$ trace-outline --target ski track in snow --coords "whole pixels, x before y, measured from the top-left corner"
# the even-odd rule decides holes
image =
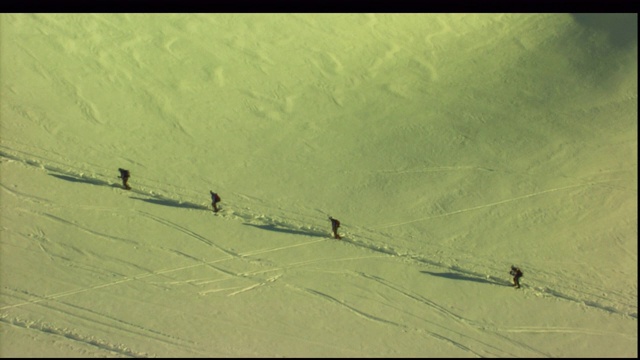
[[[406,325],[382,318],[368,313],[346,303],[328,294],[309,288],[305,288],[300,290],[302,290],[314,296],[318,296],[327,300],[344,308],[358,316],[371,321],[402,328],[403,330],[407,330],[421,332],[425,332],[432,337],[446,342],[451,345],[459,348],[478,357],[482,357],[480,354],[456,341],[433,332],[422,329],[416,329],[410,328]]]
[[[174,346],[181,347],[186,350],[190,349],[192,342],[180,339],[174,336],[170,335],[129,322],[99,312],[93,309],[84,307],[66,302],[62,301],[48,304],[41,303],[37,305],[52,310],[57,313],[63,313],[68,317],[79,321],[83,320],[102,327],[108,329],[116,328],[119,333],[127,333],[138,336],[142,336]],[[23,291],[13,290],[18,293],[24,293]],[[31,296],[38,296],[34,294],[25,294]]]
[[[430,308],[441,315],[446,319],[445,324],[457,323],[463,327],[468,327],[484,334],[486,329],[485,325],[464,318],[428,299],[421,295],[400,287],[396,284],[387,281],[382,278],[363,273],[359,273],[360,276],[376,282],[395,291],[403,296],[418,302]],[[454,330],[450,329],[445,329],[454,332],[459,336],[466,337],[473,341],[477,342],[484,346],[492,348],[502,354],[490,353],[489,356],[498,357],[512,357],[516,354],[509,353],[505,353],[506,344],[498,348],[494,345],[488,344],[481,340],[472,338]],[[550,355],[541,352],[532,348],[524,343],[520,342],[498,335],[500,337],[515,346],[514,349],[528,349],[532,352],[532,356],[543,356],[550,357]],[[435,323],[419,316],[424,322]],[[444,327],[443,325],[436,324],[437,326]],[[482,355],[476,354],[480,357]]]
[[[83,308],[59,300],[65,297],[118,285],[128,282],[204,266],[220,272],[224,277],[217,279],[206,278],[154,283],[164,285],[188,284],[207,288],[197,292],[202,296],[224,292],[228,296],[236,296],[271,284],[281,279],[284,270],[319,263],[381,257],[390,257],[460,274],[477,279],[488,279],[487,283],[503,286],[506,280],[433,260],[422,255],[390,247],[379,230],[445,216],[449,216],[573,188],[605,183],[612,180],[604,180],[549,189],[491,203],[400,223],[385,224],[370,228],[355,226],[350,227],[357,235],[348,230],[339,244],[358,247],[376,253],[372,255],[334,259],[317,259],[276,266],[268,264],[270,268],[244,273],[235,273],[214,265],[234,259],[265,265],[254,256],[333,240],[328,237],[289,245],[240,253],[219,245],[205,236],[164,218],[142,211],[136,213],[172,230],[179,232],[219,251],[223,257],[206,261],[172,249],[165,250],[189,260],[189,265],[158,270],[140,269],[141,273],[134,276],[117,275],[121,278],[114,281],[43,296],[23,293],[19,302],[1,307],[0,311],[28,305],[44,306],[75,317],[79,316],[105,327],[116,327],[123,332],[128,332],[189,349],[186,341],[107,316],[91,309]],[[359,273],[355,275],[391,289],[402,296],[415,301],[442,316],[442,322],[437,322],[424,316],[403,312],[424,322],[425,326],[413,327],[369,313],[331,295],[311,288],[303,288],[287,283],[286,287],[327,301],[367,320],[423,334],[464,350],[471,356],[490,357],[514,356],[518,350],[526,349],[532,357],[551,356],[504,335],[512,332],[575,333],[601,335],[609,333],[577,328],[490,327],[464,318],[428,299],[377,276]],[[299,226],[295,219],[306,215],[277,210],[286,217],[284,221],[258,213],[249,208],[258,205],[270,209],[262,200],[239,194],[241,201],[217,214],[221,219],[241,221],[247,224],[276,226],[283,229],[294,229],[307,238],[313,234],[327,233],[323,228]],[[39,158],[33,154],[19,155],[19,151],[2,146],[7,150],[0,150],[0,156],[10,161],[37,168],[62,179],[115,188],[120,187],[118,183],[107,180],[109,176],[97,172],[78,169],[50,159]],[[112,344],[104,340],[82,335],[68,329],[62,329],[46,324],[28,321],[17,318],[9,319],[5,313],[0,318],[3,323],[56,335],[120,356],[148,358],[149,354],[137,352],[121,344]],[[581,304],[611,313],[637,318],[636,313],[628,313],[592,300],[605,289],[574,289],[575,296],[544,286],[531,289],[537,296],[554,298]],[[172,205],[179,209],[211,211],[209,207],[195,202],[185,202],[163,194],[164,189],[149,190],[139,185],[130,191],[149,200]],[[100,233],[49,213],[29,211],[29,212],[78,229],[83,232],[108,240],[138,245],[136,241]],[[454,327],[470,328],[484,334],[491,333],[501,345],[491,344],[458,331]],[[46,199],[22,193],[2,185],[3,190],[13,195],[42,206],[52,206]],[[240,278],[253,283],[249,285],[218,286],[223,282]],[[474,350],[456,341],[456,337],[464,337],[482,346]],[[40,247],[53,261],[55,254],[44,248],[45,236],[40,230],[38,237]],[[437,333],[426,330],[427,326],[439,326],[444,331]],[[108,211],[112,209],[96,206],[87,206],[87,210]],[[463,169],[443,167],[426,171],[444,171]],[[70,307],[87,315],[80,315],[61,308]],[[138,184],[146,180],[136,178]],[[624,294],[612,294],[624,298]],[[243,202],[250,205],[242,207]],[[629,303],[634,299],[625,299]]]
[[[425,217],[403,222],[379,225],[372,228],[377,230],[419,222],[462,213],[476,210],[500,205],[511,202],[525,199],[546,194],[548,193],[565,190],[578,187],[583,187],[606,183],[617,180],[604,180],[602,181],[598,181],[587,183],[576,184],[563,187],[549,189],[503,200],[496,202],[463,209],[433,216]]]
[[[340,244],[348,244],[364,248],[384,255],[417,262],[429,266],[452,271],[480,279],[490,278],[495,285],[506,281],[489,277],[484,274],[471,271],[432,260],[422,255],[395,249],[384,242],[378,230],[390,227],[447,216],[499,205],[572,188],[582,187],[610,182],[612,180],[604,180],[577,184],[545,190],[487,204],[405,222],[388,224],[370,228],[350,226],[359,235],[353,235],[350,231],[346,231]],[[229,257],[207,262],[195,259],[201,263],[189,266],[148,272],[135,276],[129,277],[107,284],[101,284],[86,290],[119,284],[123,282],[204,265],[210,266],[217,262],[234,258],[256,262],[248,257],[299,246],[305,246],[322,241],[331,241],[328,237],[273,249],[257,250],[241,254],[222,247],[207,238],[173,222],[139,210],[138,214],[157,222],[174,230],[185,234],[215,249]],[[19,155],[20,151],[3,146],[7,150],[0,150],[0,156],[17,163],[38,168],[62,177],[66,177],[90,184],[120,188],[119,184],[106,180],[107,176],[97,172],[78,169],[50,159],[40,157],[28,152],[23,152],[23,156]],[[239,220],[249,224],[262,224],[277,225],[284,229],[289,228],[305,229],[299,233],[317,234],[327,232],[323,229],[312,227],[303,228],[290,220],[284,221],[253,212],[248,205],[242,211],[234,210],[235,206],[227,206],[217,216],[229,220]],[[582,299],[582,296],[591,297],[595,294],[602,293],[604,289],[585,289],[575,290],[576,295],[570,295],[547,286],[533,288],[538,296],[551,296],[556,298],[581,304],[608,312],[637,318],[637,313],[621,311],[611,306],[602,305],[597,301]],[[128,191],[155,200],[185,205],[179,207],[211,211],[208,206],[174,199],[170,196],[162,195],[161,190],[147,190],[145,186]],[[117,238],[80,227],[80,231],[117,241],[136,243],[132,240]],[[41,198],[19,193],[2,185],[3,189],[17,196],[24,196],[39,203],[46,200]],[[262,207],[273,208],[250,196],[242,195],[238,197],[251,201],[253,208],[258,201]],[[40,214],[64,223],[78,227],[78,225],[49,214]],[[83,291],[82,289],[69,293],[56,294],[46,297],[53,299]],[[301,216],[287,211],[284,215],[293,218]],[[26,303],[5,307],[0,309],[25,305]],[[435,170],[446,170],[450,167],[442,167]],[[257,279],[256,283],[262,283],[265,279]],[[625,303],[630,303],[634,299],[626,299]],[[277,209],[281,214],[285,210]],[[625,297],[622,293],[617,296]],[[105,211],[111,210],[104,207]],[[44,301],[40,299],[35,302]]]
[[[16,318],[10,319],[5,316],[0,316],[0,322],[13,326],[25,329],[33,330],[51,335],[60,336],[75,342],[94,347],[102,352],[106,352],[112,355],[137,358],[146,358],[151,356],[147,353],[137,352],[122,344],[113,344],[105,340],[96,338],[92,336],[83,335],[69,329],[56,327],[49,324]]]

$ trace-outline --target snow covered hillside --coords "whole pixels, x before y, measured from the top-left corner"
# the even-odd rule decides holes
[[[0,357],[89,357],[637,357],[637,15],[493,14],[0,14]],[[524,271],[521,289],[512,288],[508,270],[513,263]],[[329,214],[342,221],[342,241],[330,238]],[[122,190],[118,168],[130,169],[132,191]],[[220,193],[222,210],[215,215],[211,210],[209,190]]]

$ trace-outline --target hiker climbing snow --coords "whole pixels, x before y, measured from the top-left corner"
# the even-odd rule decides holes
[[[221,201],[221,200],[218,194],[210,190],[210,192],[212,199],[212,204],[213,210],[214,212],[218,212],[219,210],[217,206],[217,203]]]
[[[121,175],[117,178],[121,178],[123,182],[123,188],[127,190],[130,190],[131,188],[128,184],[128,180],[130,176],[130,174],[129,170],[125,170],[125,169],[120,168],[118,169]]]
[[[332,231],[333,237],[336,239],[341,239],[340,235],[338,233],[338,229],[340,226],[340,221],[329,216],[330,222],[331,220]]]
[[[512,265],[511,268],[510,275],[514,276],[513,277],[513,284],[515,288],[520,288],[519,278],[523,276],[523,275],[522,271],[518,268]]]

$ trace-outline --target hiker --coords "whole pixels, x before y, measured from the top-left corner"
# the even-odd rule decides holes
[[[333,237],[336,239],[341,239],[340,235],[338,233],[338,229],[340,226],[340,221],[329,216],[330,222],[331,220],[332,231]]]
[[[213,210],[214,212],[218,212],[218,210],[217,203],[221,201],[221,200],[218,194],[210,190],[210,192],[212,199],[212,204]]]
[[[121,178],[123,182],[123,188],[127,190],[130,190],[131,188],[128,184],[128,180],[130,176],[130,174],[129,170],[125,170],[125,169],[120,168],[118,169],[121,175],[117,178]]]
[[[513,277],[513,283],[515,288],[520,288],[520,285],[519,280],[523,275],[522,271],[518,268],[512,265],[511,268],[510,275],[514,276]]]

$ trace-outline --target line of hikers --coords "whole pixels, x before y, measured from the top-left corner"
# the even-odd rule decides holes
[[[519,280],[523,275],[522,271],[518,268],[512,265],[510,273],[513,277],[512,283],[515,288],[520,288]],[[331,223],[332,234],[335,239],[342,239],[338,232],[338,228],[340,227],[340,221],[330,216],[329,215],[329,219]],[[130,190],[131,188],[128,184],[128,179],[130,178],[130,174],[129,170],[119,168],[120,174],[119,178],[121,178],[123,182],[123,189]],[[216,214],[220,210],[217,205],[221,200],[220,196],[216,193],[210,190],[210,194],[212,199],[212,204],[213,210]]]
[[[123,183],[123,188],[126,190],[132,190],[128,183],[130,176],[130,171],[125,169],[119,168],[120,176],[117,178],[121,178]],[[341,238],[338,232],[338,228],[340,227],[340,221],[330,216],[329,217],[330,222],[331,220],[332,234],[335,239],[341,239]],[[220,196],[216,193],[211,190],[210,189],[210,193],[212,201],[212,207],[214,212],[216,213],[220,210],[217,205],[221,200]]]

